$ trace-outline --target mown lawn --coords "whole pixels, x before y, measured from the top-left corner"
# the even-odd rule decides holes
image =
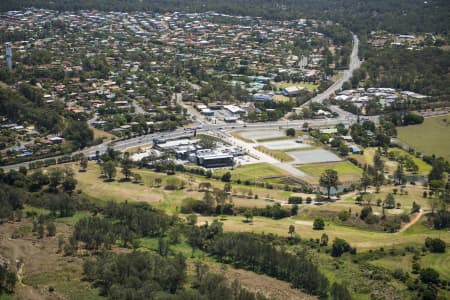
[[[362,169],[347,161],[342,162],[325,163],[315,164],[307,164],[298,166],[298,170],[299,169],[309,175],[316,178],[318,180],[323,173],[324,173],[326,169],[332,169],[337,171],[339,176],[340,181],[345,182],[351,181],[355,181],[359,180],[362,174]]]
[[[442,156],[450,161],[450,122],[446,122],[443,120],[450,120],[450,114],[441,116],[426,118],[423,124],[403,127],[398,127],[397,130],[399,139],[420,151],[428,155],[434,154],[437,156]]]
[[[236,180],[240,179],[242,181],[248,180],[253,181],[263,179],[267,177],[276,176],[286,176],[286,173],[280,169],[267,163],[258,163],[256,164],[252,164],[240,166],[232,170],[219,170],[214,172],[214,175],[221,176],[227,172],[231,172],[232,176],[232,180]]]

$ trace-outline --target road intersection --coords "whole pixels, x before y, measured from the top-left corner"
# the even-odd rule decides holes
[[[104,153],[111,146],[114,150],[123,151],[130,148],[152,143],[155,138],[170,139],[174,139],[182,137],[193,136],[195,131],[198,134],[206,134],[221,131],[227,132],[235,130],[253,130],[276,129],[280,130],[290,128],[300,129],[306,121],[311,127],[333,126],[341,123],[345,125],[350,125],[357,122],[357,117],[351,113],[344,111],[336,106],[331,106],[330,109],[339,114],[338,118],[283,121],[272,122],[268,123],[250,123],[228,124],[212,124],[198,114],[189,109],[189,113],[193,114],[195,120],[194,124],[184,128],[179,128],[169,132],[158,132],[122,140],[108,141],[76,152],[71,154],[82,153],[89,157],[94,155]],[[327,99],[342,88],[343,83],[350,79],[354,71],[360,67],[361,63],[358,56],[359,38],[353,34],[353,48],[350,60],[349,69],[343,72],[339,79],[325,91],[311,99],[310,101],[321,103]],[[30,162],[16,164],[7,166],[2,166],[3,170],[17,169],[22,166],[27,167]],[[251,153],[257,156],[266,158],[268,162],[272,162],[273,158],[260,152],[252,153],[256,151],[253,147]],[[289,173],[299,176],[301,172],[289,165]],[[180,94],[174,94],[178,103],[182,103]],[[228,135],[236,144],[241,142],[229,135]],[[379,117],[375,116],[370,118],[372,121],[376,121]],[[273,163],[279,165],[281,162],[275,161]]]

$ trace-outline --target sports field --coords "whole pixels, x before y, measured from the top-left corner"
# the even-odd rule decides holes
[[[242,181],[249,180],[253,181],[262,179],[266,177],[284,176],[288,175],[280,169],[267,163],[258,163],[256,164],[252,164],[241,166],[232,170],[219,170],[213,173],[216,175],[222,176],[226,172],[230,171],[232,175],[232,180],[236,180],[240,179]]]
[[[438,156],[442,156],[450,161],[450,114],[441,116],[426,118],[423,124],[403,127],[397,127],[398,134],[398,138],[416,149],[428,155],[434,154]]]

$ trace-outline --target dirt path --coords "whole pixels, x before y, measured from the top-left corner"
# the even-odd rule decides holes
[[[401,233],[405,231],[412,226],[418,222],[423,215],[424,213],[423,209],[420,209],[419,213],[408,223],[403,226],[397,233]]]

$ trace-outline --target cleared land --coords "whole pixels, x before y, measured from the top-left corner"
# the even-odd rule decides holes
[[[276,82],[278,83],[273,83],[275,84],[277,88],[284,88],[292,86],[301,87],[305,88],[307,90],[312,92],[318,88],[318,85],[313,83],[303,82],[296,83],[286,82]]]
[[[18,273],[21,283],[17,285],[14,299],[66,299],[71,300],[84,299],[88,300],[105,299],[98,295],[99,291],[95,289],[88,283],[82,280],[82,267],[83,259],[76,257],[72,257],[68,259],[61,253],[57,253],[58,249],[58,237],[46,237],[39,239],[31,233],[32,223],[30,219],[22,219],[22,222],[12,223],[2,223],[0,233],[0,256],[8,258],[12,262],[19,260],[24,264]],[[57,235],[63,235],[66,239],[71,233],[71,227],[65,224],[56,222]],[[11,239],[11,235],[16,229],[29,227],[29,229],[23,238]],[[50,293],[48,287],[53,287],[54,291]]]
[[[331,163],[311,164],[301,165],[297,168],[318,180],[322,173],[327,169],[332,169],[337,171],[341,182],[355,181],[359,180],[362,174],[362,169],[347,161],[342,161],[344,162]]]
[[[316,150],[311,150],[299,151],[289,152],[289,155],[293,157],[295,159],[295,163],[302,164],[316,163],[331,162],[341,161],[342,160],[338,156],[331,152],[323,149],[314,149]]]
[[[231,268],[218,264],[209,264],[211,270],[215,272],[223,274],[230,282],[237,280],[242,286],[255,293],[262,293],[270,299],[278,300],[293,299],[309,300],[318,299],[317,297],[306,294],[297,289],[291,287],[289,283],[275,279],[266,275],[256,273],[244,270]]]
[[[441,116],[426,118],[423,124],[397,128],[398,134],[398,138],[416,149],[428,155],[434,154],[437,156],[442,156],[450,161],[450,114]]]
[[[238,134],[245,139],[251,140],[272,139],[286,137],[286,135],[284,131],[276,130],[256,130],[252,131],[242,131]]]
[[[100,138],[101,139],[108,141],[114,139],[115,137],[114,135],[105,131],[98,129],[94,127],[90,126],[90,127],[93,131],[94,135],[94,139]]]

